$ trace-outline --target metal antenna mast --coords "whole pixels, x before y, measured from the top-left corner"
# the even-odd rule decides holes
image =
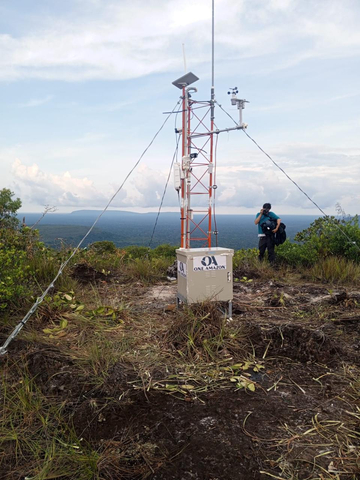
[[[211,91],[210,100],[200,101],[192,97],[198,90],[191,85],[199,79],[191,71],[172,83],[182,91],[182,128],[180,132],[182,136],[182,156],[181,163],[174,163],[174,175],[175,187],[181,198],[181,247],[176,250],[177,256],[177,277],[178,283],[177,302],[194,303],[205,300],[228,302],[228,313],[231,318],[233,293],[232,262],[233,250],[216,246],[212,248],[212,236],[217,234],[212,228],[212,214],[214,193],[217,186],[214,182],[215,175],[214,162],[214,136],[221,132],[241,129],[247,127],[242,122],[242,110],[245,105],[245,100],[237,100],[237,89],[232,89],[231,103],[238,108],[240,113],[239,122],[235,127],[220,130],[215,127],[215,102],[214,47],[214,0],[212,0],[212,60]]]
[[[237,105],[240,111],[240,121],[237,127],[221,130],[215,128],[215,110],[214,37],[214,0],[212,0],[212,59],[211,96],[210,100],[198,101],[192,98],[192,94],[196,93],[197,89],[191,85],[199,79],[191,71],[172,83],[182,91],[182,162],[174,164],[175,188],[181,195],[181,248],[191,248],[195,242],[198,247],[212,247],[212,235],[218,233],[212,231],[212,213],[214,190],[218,187],[214,183],[214,136],[221,132],[239,129],[246,127],[242,122],[241,114],[246,100],[238,100],[234,92],[231,100],[233,105]]]

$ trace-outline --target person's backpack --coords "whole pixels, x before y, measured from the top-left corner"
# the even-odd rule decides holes
[[[273,233],[273,231],[276,227],[277,223],[276,221],[269,218],[269,219],[262,223],[261,226],[262,230],[265,235],[272,235]]]
[[[280,245],[284,243],[286,239],[286,226],[284,223],[280,223],[279,229],[278,230],[275,234],[275,244],[276,246]]]

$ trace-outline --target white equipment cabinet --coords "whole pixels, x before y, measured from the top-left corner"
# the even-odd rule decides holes
[[[234,250],[226,248],[216,247],[212,248],[199,248],[177,249],[177,273],[178,285],[177,302],[183,302],[188,304],[201,302],[205,300],[229,302],[229,316],[231,316],[233,293],[233,279],[232,262]]]

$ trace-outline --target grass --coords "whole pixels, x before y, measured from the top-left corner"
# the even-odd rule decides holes
[[[178,317],[170,328],[168,334],[168,340],[175,350],[184,358],[195,361],[203,359],[212,360],[227,348],[235,344],[236,333],[231,331],[226,325],[226,317],[219,309],[218,304],[210,302],[204,302],[204,303],[187,307],[181,312],[179,312]]]
[[[162,257],[153,259],[149,258],[137,258],[129,260],[125,270],[127,276],[132,280],[141,281],[147,284],[155,283],[161,279],[166,277],[166,269],[173,263],[173,261]]]
[[[85,444],[80,442],[70,424],[63,414],[64,404],[49,402],[38,387],[26,368],[26,362],[23,357],[18,363],[15,374],[7,371],[2,380],[2,392],[1,396],[2,414],[0,421],[0,467],[8,473],[4,478],[12,479],[21,477],[36,480],[46,480],[68,476],[82,480],[97,478],[97,469],[98,453],[94,451]]]
[[[360,469],[360,433],[358,429],[360,418],[360,370],[344,364],[342,374],[336,374],[339,391],[336,397],[343,405],[346,415],[339,420],[323,413],[316,413],[308,424],[301,424],[296,427],[289,427],[286,423],[282,429],[282,435],[267,442],[276,452],[276,457],[267,461],[272,466],[269,470],[260,472],[271,478],[286,480],[301,480],[305,479],[318,480],[357,480]],[[257,438],[245,429],[246,433],[261,444],[262,439]],[[353,404],[358,406],[351,412]],[[319,453],[310,455],[314,450]]]
[[[112,367],[117,363],[123,361],[124,356],[131,348],[133,343],[129,337],[116,338],[112,335],[107,336],[99,334],[85,343],[73,358],[80,364],[84,375],[94,386],[98,388],[102,386],[106,380]]]
[[[21,338],[32,342],[29,349],[40,352],[51,346],[51,352],[59,352],[59,372],[69,364],[78,382],[87,386],[89,398],[79,397],[78,402],[96,402],[97,396],[105,403],[119,402],[125,386],[121,385],[120,394],[113,398],[107,389],[115,365],[127,367],[133,374],[128,384],[129,391],[141,390],[152,399],[151,394],[173,395],[186,402],[205,402],[208,394],[224,390],[252,396],[274,394],[280,377],[271,378],[273,387],[266,389],[254,379],[277,368],[272,366],[265,344],[261,344],[262,324],[277,315],[278,310],[244,309],[244,316],[239,315],[235,323],[228,322],[216,302],[205,302],[165,313],[163,308],[139,297],[147,286],[164,277],[171,258],[130,258],[125,261],[117,256],[118,263],[99,258],[95,268],[112,268],[128,276],[125,284],[116,283],[116,278],[108,282],[80,287],[69,277],[64,276],[64,289],[59,289],[41,305],[36,315],[22,331]],[[0,470],[7,472],[6,480],[21,478],[44,480],[58,478],[82,480],[108,480],[116,478],[147,478],[172,459],[173,453],[130,430],[124,430],[119,437],[92,444],[82,440],[81,430],[76,432],[71,423],[71,414],[66,397],[47,395],[44,387],[51,384],[30,375],[27,367],[28,359],[10,352],[4,365],[1,396],[2,414],[0,421]],[[296,472],[310,469],[308,478],[312,480],[343,480],[336,471],[345,472],[346,480],[355,480],[359,466],[359,434],[356,426],[360,419],[360,376],[355,367],[348,366],[343,372],[342,385],[347,386],[335,393],[343,404],[342,419],[314,415],[310,424],[282,425],[280,435],[278,426],[270,449],[274,456],[269,456],[264,476],[286,480],[305,480]],[[272,278],[288,282],[292,274],[285,267],[275,271],[267,262],[259,263],[255,256],[240,258],[237,264],[238,271],[244,273],[239,279],[240,288],[254,289],[255,302],[257,297],[256,289]],[[304,272],[312,278],[332,283],[358,281],[357,265],[335,259],[327,259]],[[292,314],[299,321],[304,320],[323,324],[333,313],[329,305],[316,306],[308,310],[296,309],[279,292],[282,321],[289,321]],[[55,270],[43,259],[36,261],[39,285],[52,276]],[[259,320],[259,344],[252,346],[253,333],[243,318],[250,318],[254,325]],[[262,439],[253,437],[256,444],[262,446]],[[334,472],[327,469],[332,461]],[[261,278],[256,287],[253,279]],[[315,452],[309,461],[309,452]]]
[[[84,260],[87,264],[91,265],[96,270],[105,274],[112,273],[116,273],[122,270],[124,263],[124,258],[125,254],[123,250],[116,249],[116,251],[103,253],[103,252],[98,253],[96,250],[91,249],[83,254]]]
[[[360,285],[360,265],[346,259],[334,256],[331,256],[317,262],[308,272],[313,279],[329,283],[338,284],[338,283],[345,284]]]
[[[58,253],[45,251],[46,252],[40,252],[35,255],[28,257],[27,262],[28,267],[32,274],[32,278],[36,285],[42,288],[46,285],[46,286],[54,279],[57,274],[61,264],[67,256],[66,253],[62,252]],[[71,277],[71,270],[68,266],[59,277],[55,287],[61,291],[73,290],[77,288],[77,283],[75,279]],[[71,265],[76,261],[76,257],[71,261]]]

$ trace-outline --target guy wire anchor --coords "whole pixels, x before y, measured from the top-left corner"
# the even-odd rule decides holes
[[[242,111],[245,107],[245,103],[249,103],[247,100],[243,99],[238,99],[236,95],[238,91],[237,87],[231,88],[231,86],[228,92],[229,96],[231,93],[231,104],[235,106],[236,105],[239,111],[239,127],[243,129],[247,128],[248,124],[242,122]]]

